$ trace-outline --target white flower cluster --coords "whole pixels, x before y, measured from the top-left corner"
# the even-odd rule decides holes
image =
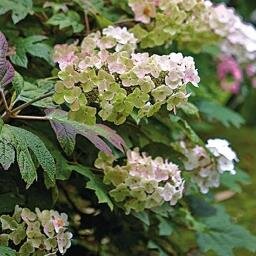
[[[148,156],[144,153],[140,154],[139,149],[132,150],[127,151],[127,164],[122,166],[117,165],[113,167],[113,159],[105,159],[109,156],[107,156],[101,152],[95,163],[96,167],[104,171],[104,182],[107,184],[111,184],[114,188],[110,191],[110,195],[118,202],[122,202],[125,209],[129,213],[131,209],[138,211],[155,207],[162,205],[164,202],[168,202],[172,205],[175,205],[182,196],[184,186],[184,182],[181,177],[181,172],[178,167],[178,166],[166,160],[164,161],[160,156],[154,159],[150,156]]]
[[[213,159],[205,148],[197,145],[194,147],[190,148],[183,142],[180,143],[180,149],[182,153],[186,156],[186,161],[184,162],[184,166],[187,171],[193,171],[192,180],[199,186],[201,193],[207,193],[209,190],[209,188],[218,187],[220,184],[220,175],[227,171],[231,173],[232,175],[236,174],[234,163],[235,161],[239,161],[235,153],[229,146],[228,140],[220,139],[209,139],[207,142],[206,147],[211,153],[214,157]]]
[[[255,60],[256,54],[256,30],[252,25],[244,23],[241,19],[235,12],[234,8],[228,8],[225,4],[221,4],[214,6],[212,4],[209,20],[210,27],[214,30],[214,32],[222,37],[223,41],[221,47],[222,50],[225,54],[234,55],[240,63],[247,63]]]

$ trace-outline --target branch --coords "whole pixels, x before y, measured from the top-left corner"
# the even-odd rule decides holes
[[[51,96],[55,93],[54,92],[50,92],[48,93],[43,95],[30,101],[19,106],[15,108],[11,111],[11,113],[15,113],[22,110],[27,107],[33,104],[33,103],[46,98]]]

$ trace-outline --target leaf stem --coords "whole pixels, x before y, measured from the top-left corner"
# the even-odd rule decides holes
[[[35,102],[39,101],[40,100],[44,99],[53,95],[54,93],[55,92],[50,92],[34,99],[19,106],[15,108],[11,111],[12,114],[22,110],[27,107],[34,103]]]
[[[19,119],[32,120],[48,121],[49,119],[49,117],[45,116],[35,116],[19,115],[11,115],[11,118],[15,119]]]
[[[122,19],[124,20],[119,20],[113,23],[113,24],[118,25],[119,24],[133,22],[136,20],[132,19]]]
[[[9,108],[7,103],[5,95],[3,90],[1,88],[0,92],[4,105],[6,112],[9,112]]]

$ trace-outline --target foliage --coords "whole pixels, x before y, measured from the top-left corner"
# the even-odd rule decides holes
[[[248,2],[241,6],[240,1],[225,1],[183,0],[178,1],[164,0],[92,0],[52,1],[30,0],[0,0],[0,130],[0,255],[8,256],[75,255],[123,256],[134,255],[161,256],[174,255],[212,255],[225,256],[240,255],[240,250],[256,253],[256,237],[224,209],[228,202],[219,202],[222,195],[246,198],[243,187],[251,182],[248,172],[251,160],[250,154],[239,155],[244,150],[250,150],[244,137],[243,129],[253,129],[255,114],[252,110],[255,101],[256,75],[256,31],[248,16],[253,4]],[[220,127],[224,127],[240,141],[234,139],[229,142]],[[237,207],[241,202],[235,201],[235,210],[239,218]],[[239,13],[246,14],[246,23]],[[246,215],[253,209],[246,209]]]

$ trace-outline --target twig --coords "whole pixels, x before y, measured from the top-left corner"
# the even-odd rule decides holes
[[[89,15],[85,14],[85,20],[86,30],[86,34],[87,36],[90,32],[90,26],[88,16]]]
[[[40,100],[44,99],[53,95],[54,93],[55,92],[50,92],[48,93],[43,95],[30,101],[19,106],[15,108],[10,112],[13,113],[20,111],[29,106],[35,102],[36,102]]]

